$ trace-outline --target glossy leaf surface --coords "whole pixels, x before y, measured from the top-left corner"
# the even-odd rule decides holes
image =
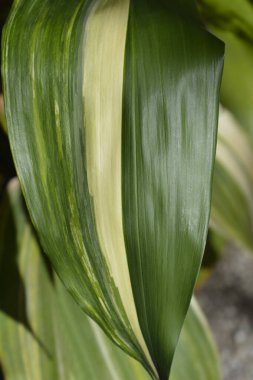
[[[190,302],[193,288],[202,258],[209,218],[212,171],[215,152],[219,89],[223,62],[223,44],[203,29],[196,16],[193,1],[171,2],[149,0],[123,1],[78,1],[20,0],[15,3],[4,32],[3,71],[8,132],[17,170],[29,211],[43,247],[65,285],[84,311],[96,321],[118,346],[140,361],[154,378],[167,379],[178,339]]]

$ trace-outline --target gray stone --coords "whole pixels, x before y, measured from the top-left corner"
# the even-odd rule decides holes
[[[234,247],[230,247],[218,263],[211,276],[196,293],[198,300],[204,311],[209,322],[217,343],[220,353],[223,380],[253,380],[253,256]]]

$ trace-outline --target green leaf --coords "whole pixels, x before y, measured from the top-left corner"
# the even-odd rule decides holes
[[[253,72],[252,68],[253,54],[253,2],[246,0],[236,0],[232,1],[226,0],[199,0],[200,9],[203,17],[215,34],[224,40],[226,44],[226,55],[224,68],[224,72],[221,89],[221,98],[223,105],[231,111],[239,121],[241,126],[247,129],[253,139],[253,114],[252,110],[253,98]]]
[[[200,8],[203,16],[214,32],[226,41],[226,56],[221,91],[221,101],[233,114],[223,110],[220,121],[217,156],[214,179],[213,204],[211,226],[226,238],[234,241],[248,250],[253,251],[253,179],[252,175],[253,155],[253,136],[252,132],[253,116],[252,108],[253,100],[253,72],[252,68],[253,52],[252,46],[253,38],[253,3],[246,0],[237,0],[232,2],[227,0],[200,0]]]
[[[66,291],[56,275],[52,271],[41,251],[32,227],[29,223],[18,182],[15,178],[9,183],[2,210],[0,228],[0,256],[2,260],[0,264],[0,359],[5,375],[5,380],[46,380],[50,379],[61,380],[105,379],[116,380],[148,380],[149,377],[137,362],[125,355],[108,340],[102,332],[80,309]],[[172,368],[171,380],[220,380],[219,369],[216,350],[206,322],[195,300],[193,300],[184,325]]]
[[[214,342],[206,320],[194,297],[191,299],[191,304],[187,314],[176,350],[174,360],[172,364],[171,375],[171,380],[187,380],[191,379],[198,380],[210,380],[221,379],[220,369],[218,355],[215,343]]]
[[[235,0],[232,2],[228,0],[199,0],[198,2],[203,16],[209,23],[215,26],[219,29],[228,31],[232,32],[248,42],[252,42],[253,34],[253,9],[252,2],[247,0]]]
[[[232,114],[223,108],[220,113],[217,151],[214,175],[211,222],[211,227],[216,231],[226,238],[236,241],[240,245],[253,253],[253,175],[252,171],[253,163],[253,144],[247,133],[240,127],[232,115]]]
[[[215,148],[219,90],[223,60],[223,44],[204,30],[197,18],[193,1],[168,2],[153,0],[120,1],[58,0],[17,0],[4,30],[3,71],[8,132],[17,170],[29,211],[43,247],[64,284],[85,312],[95,320],[115,343],[141,362],[154,378],[163,380],[168,378],[177,341],[189,306],[193,288],[201,261],[206,238],[210,208],[210,192]]]

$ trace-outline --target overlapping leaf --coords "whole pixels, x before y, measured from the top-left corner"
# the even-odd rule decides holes
[[[247,0],[237,0],[233,2],[226,0],[218,1],[220,0],[199,0],[200,9],[205,19],[211,24],[222,30],[230,31],[249,42],[252,42],[253,28],[253,9],[252,2]]]
[[[253,52],[252,46],[253,36],[253,3],[246,0],[239,0],[232,2],[225,0],[221,1],[213,0],[200,0],[199,5],[203,16],[215,33],[226,41],[226,55],[223,79],[221,89],[221,101],[233,114],[223,110],[219,124],[218,152],[214,180],[213,207],[211,227],[228,239],[233,240],[248,250],[252,251],[253,216],[252,212],[253,190],[252,176],[253,158],[253,113],[252,109],[253,99],[253,72],[252,68]],[[236,121],[232,114],[236,117]]]
[[[253,139],[253,113],[252,109],[253,97],[253,72],[252,68],[253,54],[253,2],[246,0],[238,0],[234,1],[224,0],[199,0],[200,9],[203,17],[214,32],[226,42],[226,56],[221,91],[221,98],[223,105],[231,111],[238,119],[242,127],[247,129]]]
[[[67,2],[63,0],[17,0],[14,6],[4,32],[3,72],[8,131],[17,170],[30,214],[44,249],[66,287],[85,311],[98,322],[115,343],[141,362],[153,377],[167,380],[175,348],[188,307],[204,249],[210,209],[210,191],[216,140],[219,86],[223,61],[223,45],[203,29],[196,16],[193,1],[172,2],[145,0],[100,1],[78,0]]]
[[[17,179],[9,184],[1,215],[0,254],[2,260],[0,266],[0,287],[1,291],[0,306],[0,359],[5,375],[5,380],[46,380],[50,379],[69,380],[107,379],[114,380],[148,380],[149,377],[138,363],[124,354],[109,341],[102,332],[79,308],[68,294],[56,275],[51,270],[42,253],[33,230],[28,220]],[[219,369],[216,350],[207,325],[195,301],[193,300],[181,335],[172,370],[171,380],[186,380],[190,378],[196,380],[219,380]]]
[[[214,175],[213,192],[211,220],[211,227],[226,238],[235,241],[240,245],[253,252],[253,145],[249,136],[238,124],[232,115],[227,111],[222,109],[220,113],[217,151]]]

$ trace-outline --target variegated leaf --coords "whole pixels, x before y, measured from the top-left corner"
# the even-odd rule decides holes
[[[45,260],[33,230],[28,219],[18,182],[15,178],[9,183],[3,205],[0,222],[0,288],[0,359],[6,380],[95,380],[99,379],[114,380],[146,380],[150,378],[138,363],[124,354],[107,339],[99,327],[84,314],[68,294],[56,275],[52,271]],[[216,349],[207,324],[195,300],[193,299],[181,334],[172,369],[171,380],[178,380],[220,380],[220,375]]]
[[[223,60],[223,44],[204,30],[197,17],[193,1],[129,0],[114,1],[16,0],[4,32],[3,71],[8,132],[17,170],[28,208],[44,249],[63,282],[82,308],[99,324],[115,343],[141,362],[154,378],[167,379],[178,338],[190,301],[205,244],[210,208],[210,191],[215,148],[219,90]]]

